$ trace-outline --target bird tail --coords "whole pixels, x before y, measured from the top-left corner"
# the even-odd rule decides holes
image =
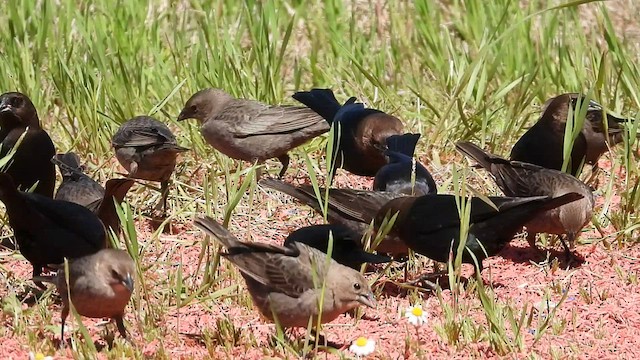
[[[357,257],[360,261],[368,263],[373,264],[387,263],[392,261],[393,259],[391,257],[383,255],[370,253],[364,250],[358,250],[356,251],[360,254]]]
[[[63,176],[70,175],[74,173],[83,173],[83,168],[80,163],[80,158],[76,153],[72,152],[57,154],[50,160],[58,166]]]
[[[551,210],[564,205],[584,198],[583,195],[575,192],[571,192],[563,195],[552,198],[547,200],[540,206],[539,211],[544,211]]]
[[[200,229],[208,235],[216,238],[224,247],[228,249],[233,248],[244,247],[244,245],[230,232],[224,227],[212,218],[207,216],[197,218],[194,222],[195,226]]]
[[[32,277],[32,281],[36,283],[46,283],[57,284],[57,274],[52,274],[54,275],[40,275]]]
[[[310,91],[304,91],[296,92],[292,97],[317,113],[331,124],[340,108],[342,107],[335,97],[334,92],[330,89],[313,89]],[[348,104],[351,102],[355,102],[355,98],[351,98],[344,104]]]
[[[409,133],[401,135],[395,135],[389,136],[386,140],[387,147],[388,151],[393,152],[400,153],[405,155],[409,157],[413,157],[415,150],[416,145],[421,135],[422,134],[417,133],[415,134]]]
[[[307,205],[312,207],[316,212],[322,213],[322,209],[319,204],[318,200],[311,192],[307,192],[288,183],[274,179],[265,178],[265,179],[260,180],[259,184],[268,188],[270,188],[288,195]],[[321,193],[323,192],[321,189]]]
[[[463,154],[471,158],[479,164],[482,167],[488,170],[491,170],[491,164],[498,162],[507,162],[507,160],[501,158],[487,152],[476,145],[470,142],[456,142],[456,149]]]

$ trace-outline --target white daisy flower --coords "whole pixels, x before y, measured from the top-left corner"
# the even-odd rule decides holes
[[[43,354],[39,352],[34,354],[33,352],[29,352],[29,360],[53,360],[53,357],[51,356],[46,356]]]
[[[427,312],[423,310],[421,304],[417,304],[409,307],[405,310],[405,318],[407,318],[408,322],[413,325],[417,327],[421,326],[427,322],[427,316],[428,316]]]
[[[353,353],[358,357],[366,356],[372,353],[375,349],[375,342],[373,339],[369,339],[365,337],[359,337],[350,345],[349,350]]]

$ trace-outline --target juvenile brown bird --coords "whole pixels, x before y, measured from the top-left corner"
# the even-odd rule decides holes
[[[50,160],[55,154],[55,148],[51,139],[45,130],[41,128],[37,112],[32,102],[26,95],[16,92],[10,92],[0,95],[0,157],[5,157],[14,146],[25,131],[27,131],[22,141],[19,145],[9,165],[5,170],[14,180],[15,184],[23,190],[28,190],[37,182],[34,192],[52,198],[54,193],[55,179],[55,168]]]
[[[455,259],[460,240],[461,223],[457,200],[454,195],[427,195],[419,197],[404,197],[391,200],[378,211],[375,219],[376,227],[383,223],[383,219],[389,219],[397,213],[397,217],[390,232],[397,235],[414,251],[438,262],[447,262],[451,250]],[[494,206],[479,198],[473,197],[469,199],[471,208],[470,212],[468,233],[462,258],[463,263],[475,264],[474,257],[478,263],[477,270],[481,272],[483,268],[482,260],[495,255],[501,251],[525,225],[541,213],[582,198],[582,194],[570,193],[555,197],[533,197],[519,198],[489,197]]]
[[[286,152],[329,130],[329,125],[313,111],[304,107],[290,106],[274,106],[251,100],[237,99],[220,89],[209,88],[197,92],[187,101],[178,117],[178,121],[188,119],[197,119],[201,125],[201,132],[206,141],[217,150],[232,158],[245,161],[262,163],[271,158],[276,158],[284,165],[278,176],[283,177],[287,169],[290,159]]]
[[[328,206],[327,219],[329,223],[341,225],[346,227],[362,238],[366,234],[371,235],[369,225],[380,208],[389,201],[404,195],[386,192],[345,189],[330,189],[328,196]],[[318,213],[322,215],[324,200],[318,200],[312,187],[308,185],[294,186],[288,183],[274,179],[262,179],[259,184],[286,194],[313,208]],[[394,236],[385,236],[375,248],[376,252],[390,255],[396,258],[401,258],[407,255],[409,247],[401,240]],[[324,197],[325,189],[321,187],[320,194]]]
[[[52,199],[43,195],[18,191],[10,176],[4,173],[0,173],[0,199],[5,205],[9,220],[9,224],[13,230],[18,247],[23,256],[33,265],[33,276],[39,276],[46,264],[57,264],[63,262],[63,258],[76,258],[97,252],[106,246],[106,239],[104,226],[97,216],[83,206],[70,202]]]
[[[548,101],[540,118],[532,127],[525,132],[512,148],[510,159],[538,165],[550,169],[561,170],[563,163],[564,136],[568,113],[570,108],[575,107],[575,103],[572,99],[571,94],[562,94]],[[570,161],[567,171],[574,176],[578,174],[584,162],[587,151],[587,142],[583,132],[579,132],[574,140]]]
[[[119,204],[123,202],[125,196],[135,181],[131,179],[111,179],[107,181],[105,188],[84,173],[84,167],[80,165],[80,161],[77,154],[71,152],[64,154],[57,154],[52,160],[59,168],[63,178],[63,181],[56,194],[55,199],[72,202],[83,206],[87,208],[97,215],[104,224],[107,231],[112,230],[117,235],[120,230],[120,222],[116,210],[114,200]]]
[[[248,291],[260,313],[268,320],[279,323],[283,327],[307,327],[311,318],[315,323],[320,315],[320,323],[326,323],[332,321],[340,315],[361,305],[374,308],[376,304],[374,296],[366,280],[359,272],[339,264],[320,251],[297,241],[284,247],[263,243],[241,242],[226,229],[209,217],[202,217],[195,220],[195,225],[207,234],[216,238],[226,248],[227,253],[223,256],[237,266],[246,282]],[[321,296],[325,296],[322,303],[321,316],[319,306]],[[324,282],[324,294],[322,291]]]
[[[374,264],[390,262],[392,259],[386,256],[370,253],[363,250],[360,242],[362,237],[345,226],[337,224],[324,224],[304,227],[291,232],[285,240],[284,245],[288,246],[294,243],[302,243],[312,247],[324,253],[328,253],[330,233],[333,239],[331,257],[338,263],[352,268],[358,270],[362,264],[367,263]]]
[[[112,138],[112,144],[115,150],[118,161],[129,172],[128,176],[137,179],[160,182],[162,197],[161,201],[163,213],[166,213],[170,178],[176,166],[177,154],[189,150],[178,145],[175,136],[166,125],[149,116],[137,116],[123,123]]]
[[[404,133],[402,122],[396,117],[385,113],[377,109],[365,108],[364,104],[356,102],[355,96],[349,99],[342,106],[337,100],[331,89],[313,89],[309,91],[296,92],[292,97],[320,114],[329,124],[339,124],[339,131],[334,139],[334,169],[339,167],[356,175],[373,177],[387,162],[384,153],[387,138],[392,135],[400,135]]]
[[[373,190],[380,191],[385,191],[400,194],[413,195],[418,196],[437,193],[437,187],[433,178],[427,169],[413,157],[416,144],[421,134],[408,134],[401,135],[393,135],[387,138],[387,149],[384,154],[388,159],[388,163],[379,170],[374,177]]]
[[[69,274],[69,288],[67,284],[64,263],[56,266],[58,270],[55,275],[33,277],[33,281],[40,282],[48,282],[55,285],[63,301],[63,307],[61,315],[61,341],[64,342],[64,326],[70,311],[69,300],[69,292],[71,297],[71,302],[79,315],[92,318],[103,318],[107,317],[115,320],[118,330],[123,338],[127,337],[126,330],[123,320],[125,308],[129,301],[134,289],[135,263],[126,251],[115,249],[103,249],[96,253],[68,261]]]
[[[537,233],[545,233],[561,235],[566,234],[569,245],[562,239],[567,256],[570,256],[570,246],[572,247],[577,236],[583,227],[590,222],[594,204],[594,199],[591,190],[582,182],[573,176],[557,170],[547,169],[536,165],[504,159],[489,153],[469,142],[460,142],[455,145],[459,151],[473,159],[491,174],[499,187],[506,196],[515,197],[542,196],[557,197],[569,193],[579,193],[583,198],[540,214],[526,224],[527,232],[527,239],[532,248],[537,249],[535,242]]]

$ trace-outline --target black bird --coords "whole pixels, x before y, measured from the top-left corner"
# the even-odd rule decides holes
[[[362,237],[345,226],[334,224],[323,224],[304,227],[291,232],[284,242],[285,246],[295,243],[303,243],[319,250],[324,253],[328,253],[329,243],[329,236],[332,235],[333,241],[333,246],[331,256],[338,263],[358,270],[364,262],[373,264],[390,262],[392,259],[389,257],[370,253],[363,250],[360,242]]]
[[[371,235],[369,224],[373,221],[378,209],[391,200],[404,195],[387,192],[345,189],[330,189],[328,196],[328,206],[327,219],[330,224],[335,224],[344,226],[362,238],[364,234]],[[259,184],[286,194],[313,208],[317,213],[322,214],[323,207],[317,198],[312,187],[308,185],[294,186],[288,183],[274,179],[262,179]],[[388,236],[381,240],[374,250],[379,253],[389,254],[395,258],[405,257],[408,253],[408,248],[404,242],[396,237]],[[325,189],[321,187],[320,194],[324,197]]]
[[[364,104],[356,102],[355,96],[349,99],[341,106],[330,89],[313,89],[309,91],[295,92],[293,98],[309,107],[320,115],[331,124],[339,124],[339,132],[335,132],[339,140],[334,137],[334,168],[342,168],[356,175],[373,177],[387,162],[384,153],[386,146],[386,139],[390,136],[403,134],[403,124],[398,118],[375,109],[365,108]]]
[[[170,178],[176,166],[177,154],[189,150],[178,145],[175,136],[166,125],[149,116],[137,116],[123,123],[112,138],[112,144],[115,150],[118,161],[129,172],[128,176],[132,178],[160,182],[162,198],[161,202],[164,215],[166,213]]]
[[[13,178],[15,183],[23,190],[28,190],[37,182],[34,192],[52,198],[54,193],[55,181],[55,168],[50,160],[55,154],[55,148],[51,139],[45,130],[41,128],[37,112],[32,102],[26,95],[16,92],[10,92],[0,95],[0,157],[6,156],[25,132],[24,136],[5,171]]]
[[[433,178],[427,169],[413,157],[416,144],[421,134],[412,134],[408,133],[403,135],[393,135],[387,138],[387,149],[384,154],[388,159],[388,163],[380,169],[374,177],[373,190],[380,191],[386,191],[394,193],[418,196],[437,193],[437,187]]]
[[[489,153],[469,142],[460,142],[455,145],[459,151],[473,159],[482,167],[491,173],[498,186],[506,196],[515,197],[544,196],[557,197],[569,193],[577,193],[582,195],[582,199],[568,203],[552,210],[541,213],[532,220],[526,224],[527,232],[527,239],[532,248],[537,249],[535,242],[537,233],[545,233],[561,235],[566,234],[569,245],[563,240],[561,240],[568,258],[570,254],[570,249],[581,229],[591,220],[594,203],[593,193],[584,183],[573,176],[560,171],[541,167],[536,165],[504,159]]]
[[[331,129],[321,118],[311,110],[301,106],[288,106],[268,105],[257,101],[245,99],[238,99],[220,89],[209,88],[197,92],[187,101],[178,117],[178,121],[194,118],[200,122],[202,135],[209,144],[219,151],[232,158],[252,162],[262,163],[268,159],[277,158],[282,164],[282,169],[279,174],[279,178],[283,176],[287,170],[290,159],[287,153],[292,149]]]
[[[395,234],[405,242],[407,246],[416,252],[438,262],[447,262],[451,250],[455,259],[460,239],[460,228],[461,224],[457,200],[454,195],[427,195],[419,197],[402,197],[390,201],[377,211],[375,222],[377,226],[396,214],[396,218],[390,233]],[[503,249],[523,227],[527,223],[544,211],[550,210],[582,198],[582,194],[570,193],[555,197],[535,197],[517,198],[489,197],[493,205],[480,198],[473,197],[469,199],[471,207],[468,232],[465,245],[466,249],[462,255],[462,263],[475,264],[474,257],[478,262],[478,269],[481,273],[483,267],[482,260],[495,255]]]
[[[0,172],[0,199],[6,206],[10,226],[12,227],[20,252],[33,266],[33,277],[41,274],[43,268],[49,264],[58,264],[63,262],[64,258],[76,258],[94,253],[106,247],[106,240],[105,229],[98,217],[85,207],[77,204],[65,201],[52,199],[43,195],[18,191],[10,175]],[[40,282],[38,286],[43,287]]]
[[[84,173],[84,167],[80,165],[80,161],[77,154],[71,152],[69,153],[56,155],[52,160],[58,166],[63,177],[63,181],[56,194],[55,199],[72,202],[83,206],[87,208],[97,215],[103,223],[107,231],[112,230],[117,235],[120,230],[120,222],[118,218],[114,201],[119,204],[123,202],[126,195],[135,182],[133,179],[124,178],[122,179],[111,179],[107,181],[105,188]]]

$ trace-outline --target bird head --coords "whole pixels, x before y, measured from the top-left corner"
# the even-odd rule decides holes
[[[8,127],[29,126],[32,127],[39,128],[39,121],[35,107],[29,98],[24,94],[16,92],[11,92],[0,95],[0,124],[3,128]]]
[[[197,92],[189,98],[178,116],[177,121],[180,121],[188,119],[197,119],[202,123],[218,113],[222,110],[227,102],[232,99],[231,95],[219,89],[208,88]]]
[[[359,305],[363,305],[371,308],[375,308],[377,304],[375,297],[366,279],[358,272],[352,269],[344,267],[345,271],[342,275],[340,281],[340,285],[336,290],[336,295],[340,298],[341,302],[347,304],[349,308],[354,308]]]
[[[103,262],[107,267],[110,286],[124,286],[128,292],[132,293],[134,289],[134,283],[135,265],[128,253],[122,250],[112,249],[101,250],[107,258]]]

